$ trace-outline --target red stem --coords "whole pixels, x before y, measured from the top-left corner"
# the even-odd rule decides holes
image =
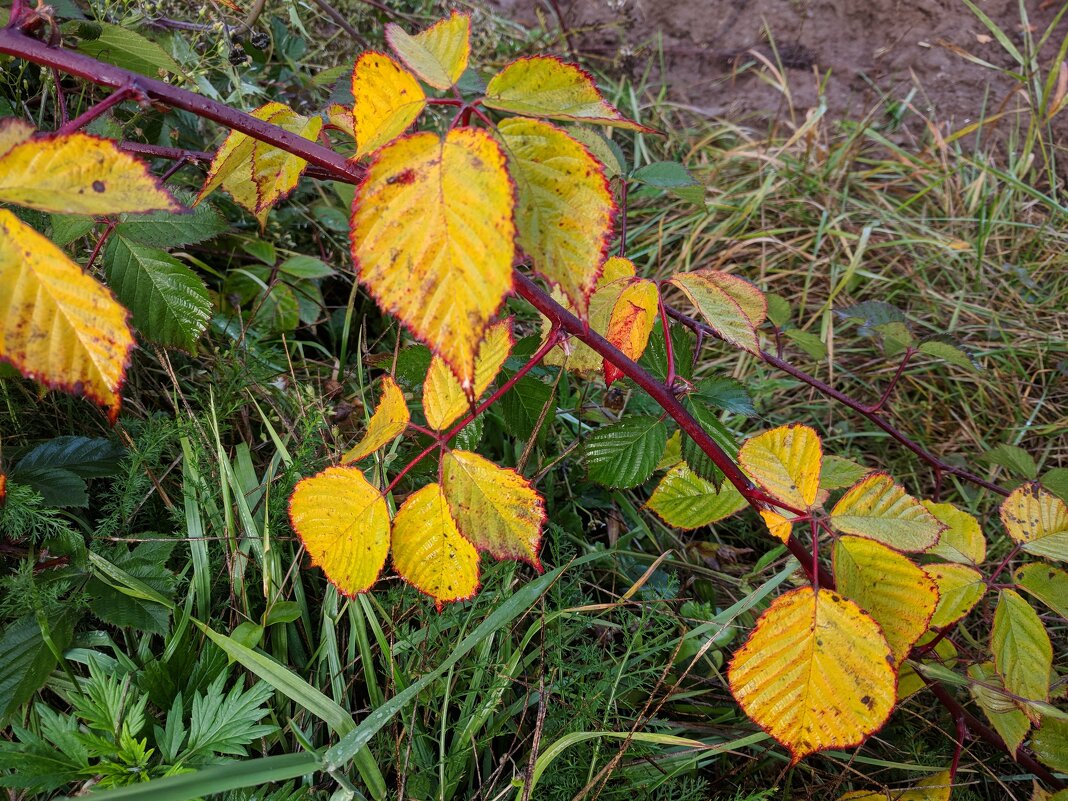
[[[911,348],[907,348],[903,358],[894,375],[877,403],[867,408],[870,414],[877,414],[884,407],[912,357],[917,351]]]
[[[109,220],[104,230],[98,239],[93,249],[85,266],[85,271],[89,272],[92,268],[95,261],[98,256],[101,249],[117,225],[117,221],[113,220]]]
[[[92,106],[76,118],[67,122],[57,130],[57,134],[67,134],[75,132],[99,117],[111,108],[126,100],[139,94],[136,85],[127,85],[121,87],[107,97]]]
[[[668,317],[666,310],[660,285],[658,283],[657,287],[659,314],[660,314],[665,347],[665,351],[667,362],[667,372],[665,383],[669,389],[674,390],[675,380],[675,364],[672,339]]]

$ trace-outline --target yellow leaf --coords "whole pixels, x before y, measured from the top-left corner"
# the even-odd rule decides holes
[[[367,590],[374,584],[386,561],[390,544],[390,527],[387,504],[381,493],[369,483],[361,471],[353,467],[331,467],[314,476],[304,479],[297,484],[290,498],[289,514],[292,527],[300,537],[314,565],[320,566],[328,579],[345,595],[352,596]]]
[[[450,513],[439,483],[431,483],[408,497],[398,511],[393,522],[392,554],[395,570],[406,582],[435,599],[439,611],[444,603],[469,599],[476,593],[479,585],[479,556],[474,546],[461,535]]]
[[[738,458],[739,464],[755,481],[776,498],[795,509],[807,510],[815,503],[818,491],[822,457],[822,447],[818,434],[810,427],[798,424],[792,424],[761,433],[748,439],[741,447]]]
[[[937,543],[928,549],[926,553],[939,556],[952,562],[979,564],[985,559],[986,543],[977,520],[970,514],[949,503],[937,503],[927,500],[921,500],[922,505],[937,519],[946,526]]]
[[[793,764],[807,755],[821,750],[854,746],[883,725],[895,703],[895,677],[890,650],[877,623],[852,602],[829,590],[804,587],[780,596],[760,618],[745,645],[734,654],[728,674],[731,691],[748,716],[791,751]]]
[[[9,211],[0,209],[0,358],[11,363],[19,372],[50,387],[85,396],[108,410],[110,421],[116,420],[121,402],[120,391],[134,342],[126,310],[117,302],[110,291],[86,273],[51,242],[20,221]]]
[[[373,51],[361,55],[355,63],[351,83],[355,103],[352,110],[352,128],[356,141],[356,158],[368,155],[404,133],[426,107],[426,96],[416,79],[388,56]]]
[[[913,788],[899,791],[882,790],[877,792],[859,791],[850,792],[840,796],[839,801],[949,801],[953,785],[950,773],[946,770],[928,776],[919,781]]]
[[[770,534],[786,544],[792,534],[792,522],[786,517],[774,511],[765,509],[758,511],[768,529]]]
[[[355,126],[355,121],[352,108],[344,106],[338,103],[332,103],[327,109],[328,123],[356,139]]]
[[[845,536],[838,539],[834,548],[833,566],[836,585],[839,592],[856,603],[880,625],[898,666],[907,657],[912,647],[927,630],[939,598],[935,582],[926,572],[896,551],[878,542],[860,537]]]
[[[981,663],[968,667],[968,675],[974,682],[969,687],[971,694],[986,716],[1006,744],[1010,754],[1014,755],[1031,728],[1031,721],[1020,709],[1004,688],[1004,683],[991,662]]]
[[[718,492],[713,484],[697,476],[680,458],[680,461],[672,466],[654,490],[646,505],[669,525],[683,529],[695,529],[723,519],[749,505],[735,487],[728,482],[723,482]]]
[[[487,552],[499,559],[512,559],[526,561],[540,571],[541,567],[538,556],[545,519],[544,501],[526,479],[513,470],[500,467],[476,454],[458,450],[446,452],[441,461],[442,485],[451,511],[460,531],[478,550]]]
[[[1031,554],[1068,562],[1068,506],[1062,499],[1048,491],[1035,481],[1018,487],[1006,498],[1000,509],[1000,516],[1007,531],[1014,541],[1021,544],[1023,550]]]
[[[428,84],[438,89],[448,89],[457,82],[467,66],[470,53],[470,16],[453,11],[450,17],[415,35],[409,35],[393,22],[386,25],[385,34],[388,43],[406,65]]]
[[[621,257],[610,257],[604,264],[594,292],[590,295],[587,320],[591,329],[602,335],[606,335],[616,302],[629,282],[625,279],[633,279],[636,271],[632,261]],[[565,366],[570,371],[583,374],[595,373],[603,370],[603,359],[587,345],[569,338],[548,353],[544,363],[549,366]],[[574,312],[574,305],[561,293],[554,289],[553,298]],[[543,336],[547,336],[550,329],[550,323],[546,318],[543,322]]]
[[[899,666],[897,696],[898,702],[925,688],[926,684],[915,671],[910,661],[906,661]],[[941,639],[934,647],[934,656],[930,659],[922,660],[923,664],[932,660],[944,667],[951,668],[955,667],[958,659],[957,649],[949,639]],[[937,635],[933,632],[929,631],[918,641],[917,645],[923,645],[929,642]]]
[[[475,355],[489,322],[512,287],[514,240],[512,187],[499,146],[484,130],[461,128],[450,131],[444,139],[432,133],[417,133],[392,142],[377,152],[357,193],[352,214],[352,252],[358,277],[385,310],[405,323],[452,367],[466,392],[473,387]]]
[[[347,464],[364,458],[390,442],[405,431],[410,419],[408,408],[403,393],[392,377],[388,376],[383,377],[379,402],[370,420],[363,438],[341,458],[341,464]]]
[[[731,274],[709,269],[703,269],[690,272],[675,274],[670,281],[680,288],[712,329],[726,341],[744,350],[756,354],[760,351],[756,330],[766,319],[767,303],[763,294],[757,287],[747,280]]]
[[[1025,700],[1046,702],[1049,698],[1049,686],[1053,654],[1051,641],[1041,620],[1029,603],[1015,591],[1006,589],[1000,592],[991,632],[991,648],[997,673],[1002,677],[1009,692]],[[1041,719],[1041,714],[1030,705],[1021,704],[1021,709],[1036,725]]]
[[[604,100],[592,77],[579,67],[549,56],[534,56],[515,60],[507,65],[488,82],[484,103],[487,107],[528,116],[601,124],[648,132],[654,131],[625,118],[610,104]]]
[[[226,180],[237,171],[249,167],[247,180],[251,182],[251,161],[253,149],[258,141],[253,138],[238,131],[231,131],[215,154],[204,184],[197,198],[197,204],[214,190],[223,185]],[[289,107],[281,103],[270,102],[250,112],[252,117],[272,124],[281,125],[293,119],[296,115]]]
[[[937,563],[925,565],[926,572],[935,580],[939,594],[939,602],[929,624],[933,627],[943,628],[955,622],[971,611],[985,593],[986,585],[982,574],[973,567],[954,563]]]
[[[886,473],[878,472],[867,476],[847,491],[831,511],[830,522],[839,531],[880,541],[900,551],[911,552],[923,551],[937,542],[940,534],[946,527]]]
[[[253,211],[262,224],[267,212],[294,189],[307,166],[306,161],[284,150],[270,146],[264,143],[257,143],[252,150],[251,169],[252,179],[257,189],[257,203]],[[302,124],[294,120],[292,131],[302,137],[313,141],[317,139],[322,128],[322,118],[317,117],[301,118]]]
[[[25,139],[25,126],[16,123],[6,125],[0,138],[9,149],[0,156],[0,202],[15,204],[53,213],[99,215],[162,210],[178,212],[181,207],[141,160],[119,149],[113,141],[82,133],[51,134]]]
[[[509,170],[517,189],[516,223],[519,245],[529,258],[534,269],[561,288],[582,318],[586,316],[588,297],[596,285],[611,235],[615,205],[602,167],[586,148],[560,129],[543,121],[521,118],[501,120],[498,127],[509,161]]]
[[[682,437],[682,431],[676,430],[669,436],[664,452],[656,466],[654,471],[667,470],[684,461],[681,453]]]
[[[439,432],[447,428],[470,408],[470,401],[451,370],[439,356],[433,356],[424,385],[422,402],[428,425]],[[480,344],[475,366],[475,377],[473,397],[477,399],[486,391],[497,375],[510,354],[514,342],[512,332],[512,319],[508,318],[489,327],[486,336]]]
[[[14,117],[0,118],[0,158],[17,145],[30,139],[35,131],[34,126],[24,120]]]
[[[637,361],[644,352],[658,313],[659,294],[655,283],[646,279],[636,279],[623,288],[613,308],[606,335],[606,339],[618,348],[632,360]],[[605,386],[609,386],[616,380],[623,376],[622,370],[608,362],[604,362]]]

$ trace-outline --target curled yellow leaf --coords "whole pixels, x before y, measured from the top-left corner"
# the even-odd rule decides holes
[[[407,66],[428,84],[438,89],[448,89],[458,81],[467,66],[470,53],[470,16],[454,11],[449,17],[436,23],[418,34],[410,35],[394,23],[386,24],[385,37],[390,46]]]
[[[0,209],[0,358],[9,362],[24,375],[50,387],[85,396],[108,410],[110,420],[115,421],[121,404],[120,391],[134,341],[126,310],[116,301],[110,291],[86,273],[51,242],[15,217],[10,211]]]
[[[438,431],[443,431],[469,409],[471,402],[448,366],[440,357],[435,355],[431,361],[423,391],[423,406],[428,425]],[[509,356],[514,342],[512,332],[512,320],[509,318],[490,326],[484,339],[480,344],[475,367],[475,378],[472,397],[477,399],[488,389]]]
[[[606,339],[618,348],[631,359],[637,361],[645,350],[657,316],[659,293],[655,283],[646,279],[637,279],[625,286],[614,304],[606,335]],[[605,384],[609,386],[623,375],[622,370],[605,360],[604,365]]]
[[[352,128],[356,141],[356,158],[370,154],[402,134],[422,112],[426,105],[425,93],[413,76],[385,54],[366,52],[356,60],[351,81],[354,104],[351,112]]]
[[[390,442],[405,431],[410,419],[408,408],[401,389],[391,376],[384,376],[382,383],[379,402],[370,420],[363,438],[341,458],[341,464],[347,464],[364,458]]]

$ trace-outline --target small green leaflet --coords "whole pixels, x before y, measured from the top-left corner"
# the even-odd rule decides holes
[[[206,241],[226,231],[229,226],[225,219],[209,203],[199,203],[186,213],[158,212],[140,215],[125,215],[124,221],[116,226],[115,233],[130,241],[158,248],[178,247]],[[186,206],[191,199],[179,192],[179,197]]]
[[[590,436],[585,445],[586,462],[590,479],[609,487],[620,488],[634,487],[645,481],[653,472],[666,446],[667,436],[666,426],[659,418],[650,416],[637,416],[623,419],[619,422],[599,429]]]

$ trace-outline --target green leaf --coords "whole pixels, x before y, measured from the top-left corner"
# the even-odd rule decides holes
[[[703,205],[705,196],[705,187],[691,175],[682,163],[670,161],[661,161],[641,167],[631,174],[630,180],[653,187],[667,190],[679,197],[697,205]]]
[[[273,695],[273,689],[266,682],[258,682],[247,690],[243,689],[241,681],[236,682],[227,694],[223,692],[226,673],[219,675],[203,693],[197,693],[193,696],[188,739],[182,757],[183,761],[195,764],[217,754],[235,756],[247,756],[246,745],[277,730],[277,726],[258,723],[272,712],[265,704]]]
[[[668,362],[661,320],[656,320],[646,348],[638,363],[663,382],[666,378]],[[676,324],[670,328],[671,332],[676,375],[689,380],[693,378],[693,355],[695,344],[694,335],[688,330]]]
[[[603,427],[590,436],[585,445],[586,462],[590,479],[609,487],[626,488],[637,486],[646,480],[653,472],[666,446],[667,430],[662,420],[652,416],[637,416],[624,419],[617,423]]]
[[[409,388],[416,388],[421,386],[426,378],[432,358],[432,353],[426,345],[414,345],[402,349],[398,354],[394,379]]]
[[[684,529],[695,529],[725,518],[747,506],[747,502],[732,484],[724,482],[718,491],[714,485],[693,473],[685,463],[678,463],[667,472],[650,497],[647,506],[671,526]]]
[[[717,408],[736,414],[747,416],[752,416],[757,414],[751,397],[747,389],[739,382],[734,379],[723,377],[711,377],[697,381],[694,394],[706,403]]]
[[[142,542],[130,551],[121,546],[111,555],[109,563],[168,603],[161,603],[127,593],[100,578],[92,578],[87,588],[90,606],[95,615],[106,623],[122,628],[132,628],[164,635],[168,629],[170,610],[167,604],[173,600],[176,577],[165,565],[177,541]]]
[[[799,329],[789,329],[783,333],[792,343],[796,345],[811,358],[816,361],[822,361],[827,355],[827,350],[826,346],[822,341],[819,336]]]
[[[819,482],[820,488],[828,490],[841,489],[852,486],[865,476],[872,471],[852,460],[832,455],[825,454],[822,461]]]
[[[1067,503],[1068,501],[1068,468],[1053,468],[1044,473],[1039,482],[1050,491],[1058,496]]]
[[[867,336],[875,332],[876,327],[890,323],[907,323],[907,317],[899,308],[883,301],[867,301],[834,310],[838,316],[846,320],[856,320],[861,323],[860,334]]]
[[[28,614],[9,623],[0,637],[0,726],[43,685],[57,664],[56,657],[46,642],[38,622],[33,614]],[[61,652],[67,648],[72,637],[76,615],[65,611],[48,619],[49,634],[55,647]]]
[[[1010,696],[1005,692],[1002,680],[991,663],[976,664],[968,668],[968,676],[981,684],[971,684],[969,688],[973,697],[997,732],[1002,738],[1012,754],[1020,746],[1030,729],[1031,725],[1030,720],[1016,705]]]
[[[1052,646],[1048,635],[1040,619],[1028,602],[1013,590],[1002,590],[995,613],[991,637],[991,646],[995,667],[1010,692],[1026,700],[1048,701],[1049,683],[1052,666]]]
[[[50,239],[57,245],[62,247],[87,234],[92,231],[96,223],[95,219],[91,216],[51,214],[51,232]]]
[[[939,339],[928,339],[918,345],[918,350],[923,353],[937,358],[963,368],[971,370],[978,369],[980,365],[962,348],[955,344]]]
[[[182,74],[181,68],[168,53],[158,45],[133,30],[104,22],[93,23],[100,33],[93,38],[82,38],[75,47],[79,52],[101,61],[157,79],[161,71],[178,75]],[[60,27],[64,33],[83,34],[82,23],[68,22]]]
[[[114,233],[129,241],[157,248],[171,248],[204,242],[226,231],[229,227],[227,221],[209,203],[199,203],[187,213],[157,212],[140,215],[126,215],[123,222],[116,226]]]
[[[1017,446],[1006,444],[1001,444],[987,451],[982,457],[984,461],[1003,467],[1019,478],[1030,480],[1037,478],[1038,468],[1034,459],[1028,452]]]
[[[1043,719],[1032,741],[1031,746],[1035,754],[1041,762],[1054,769],[1061,772],[1068,772],[1068,722],[1058,719],[1048,717]]]
[[[781,329],[792,320],[792,307],[788,300],[780,295],[776,294],[766,294],[766,298],[768,305],[767,318],[775,326]]]
[[[1028,563],[1016,569],[1014,579],[1018,586],[1040,601],[1063,618],[1068,620],[1068,574],[1065,570],[1042,563]]]
[[[620,176],[625,172],[626,159],[618,145],[614,140],[609,139],[598,131],[588,128],[576,126],[568,129],[568,133],[575,139],[584,145],[605,168],[606,177],[610,179]]]
[[[113,475],[126,450],[109,439],[74,436],[61,436],[40,444],[24,456],[9,474],[13,482],[30,486],[40,493],[45,504],[54,507],[88,507],[86,478]]]
[[[531,376],[524,376],[502,397],[501,410],[509,434],[521,440],[530,439],[538,420],[546,406],[552,400],[553,390],[551,386]],[[555,417],[556,407],[554,403],[549,406],[542,429],[543,433],[551,426]]]
[[[206,328],[212,309],[212,303],[203,281],[188,267],[165,252],[127,240],[120,236],[111,236],[105,249],[105,264],[109,284],[119,300],[131,311],[134,324],[143,335],[159,343],[192,351],[198,338]]]
[[[735,437],[720,421],[715,412],[689,396],[685,401],[684,405],[706,433],[733,459],[737,459],[738,447]],[[718,487],[723,479],[723,474],[711,459],[692,438],[684,433],[682,439],[681,454],[685,462],[696,475]]]
[[[268,627],[273,625],[289,623],[298,620],[301,615],[301,605],[292,601],[278,601],[272,605],[267,615],[264,625]]]
[[[287,259],[278,266],[278,271],[296,279],[307,280],[324,278],[334,275],[336,271],[317,258],[305,255],[297,255]]]

